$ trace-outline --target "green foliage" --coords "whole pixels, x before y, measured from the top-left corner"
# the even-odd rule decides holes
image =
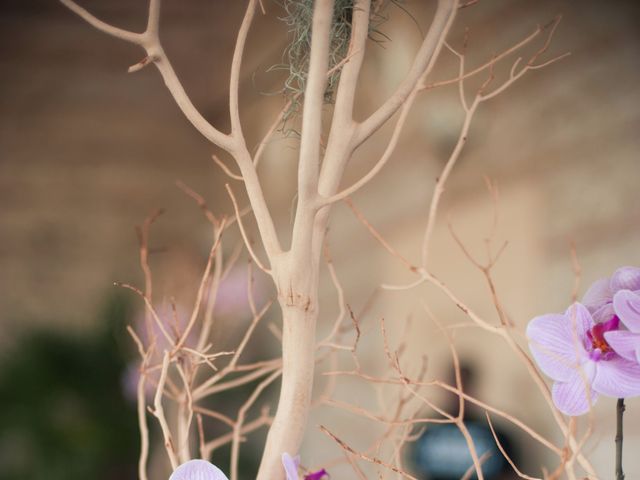
[[[8,352],[4,352],[0,364],[0,480],[124,480],[136,478],[136,464],[138,452],[137,422],[134,405],[124,399],[122,384],[126,356],[117,345],[124,345],[124,338],[115,336],[113,332],[124,332],[124,323],[128,314],[127,305],[117,298],[110,302],[104,316],[102,331],[92,336],[79,336],[47,331],[34,332],[24,337]]]

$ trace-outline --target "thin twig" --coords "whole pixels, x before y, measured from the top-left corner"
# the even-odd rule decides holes
[[[164,409],[162,404],[162,400],[164,388],[166,382],[169,365],[170,357],[169,351],[165,351],[163,357],[162,368],[160,377],[154,400],[154,410],[151,412],[159,421],[164,439],[164,445],[168,455],[173,470],[180,464],[175,450],[175,446],[172,437],[171,431],[164,413]]]
[[[510,465],[516,474],[521,478],[528,480],[542,480],[536,477],[532,477],[521,472],[517,467],[514,462],[505,450],[496,433],[489,415],[487,412],[485,412],[486,418],[497,446],[503,456],[507,461]]]
[[[242,181],[244,180],[242,176],[242,175],[237,174],[233,173],[230,169],[217,155],[213,154],[212,157],[213,161],[221,168],[226,175],[235,180]]]
[[[281,375],[282,370],[278,369],[260,383],[254,390],[250,397],[245,402],[239,410],[233,433],[231,459],[231,480],[238,480],[238,470],[239,450],[240,438],[245,417],[247,412],[252,406],[263,391]]]

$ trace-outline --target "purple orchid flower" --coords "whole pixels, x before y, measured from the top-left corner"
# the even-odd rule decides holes
[[[603,278],[594,283],[584,296],[583,302],[592,313],[596,321],[605,321],[614,317],[619,318],[629,331],[617,330],[605,333],[605,338],[608,344],[623,358],[640,363],[640,268],[626,266],[620,268],[609,278]]]
[[[299,456],[293,457],[288,453],[282,453],[282,461],[285,471],[287,480],[299,480],[298,471],[300,460]],[[323,477],[328,476],[328,474],[324,468],[316,472],[310,473],[304,476],[304,480],[322,480]]]
[[[628,266],[624,266],[616,270],[612,276],[600,279],[592,284],[583,297],[582,302],[591,313],[596,322],[603,322],[609,320],[616,314],[614,304],[614,298],[617,292],[624,290],[636,291],[640,291],[640,268]]]
[[[616,316],[628,329],[628,331],[621,330],[606,332],[604,336],[609,345],[622,357],[628,360],[634,361],[640,364],[640,292],[634,292],[630,290],[620,290],[614,295],[613,306]]]
[[[572,416],[583,415],[595,403],[599,394],[616,398],[622,398],[640,395],[640,364],[623,357],[615,351],[607,341],[608,335],[619,330],[620,319],[614,315],[604,322],[596,323],[589,309],[580,303],[575,303],[563,314],[549,314],[540,316],[531,320],[527,328],[527,335],[530,341],[530,348],[535,359],[543,372],[554,380],[552,395],[554,403],[559,410],[565,414]]]
[[[288,453],[282,453],[282,463],[288,480],[298,480],[298,469],[300,461],[300,456],[293,457]]]
[[[193,460],[190,460],[177,467],[168,480],[228,480],[228,477],[218,468],[209,462],[204,460],[197,459]]]

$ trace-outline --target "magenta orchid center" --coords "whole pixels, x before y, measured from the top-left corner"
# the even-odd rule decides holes
[[[615,353],[604,337],[604,333],[611,331],[618,330],[620,321],[617,316],[613,316],[610,320],[602,323],[595,324],[587,333],[588,340],[592,343],[586,346],[590,353],[589,355],[591,359],[595,361],[611,359],[615,354]]]

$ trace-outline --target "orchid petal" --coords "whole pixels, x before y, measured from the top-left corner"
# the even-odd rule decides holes
[[[569,320],[568,324],[573,340],[576,336],[580,339],[584,338],[589,330],[593,327],[595,323],[589,310],[583,305],[581,303],[575,302],[566,310],[564,315]]]
[[[228,480],[228,477],[218,468],[209,462],[204,460],[197,459],[188,461],[177,467],[168,480]]]
[[[563,413],[570,416],[577,416],[588,412],[591,406],[596,402],[598,395],[591,387],[591,381],[595,374],[595,362],[586,362],[581,370],[574,370],[573,375],[567,382],[555,382],[552,388],[552,396],[555,406]],[[590,392],[590,403],[587,392]]]
[[[637,357],[637,352],[640,352],[640,334],[622,330],[617,330],[615,331],[605,332],[604,337],[606,341],[619,356],[631,361],[636,361]]]
[[[615,294],[613,302],[614,309],[616,314],[629,330],[633,332],[640,333],[640,295],[629,290],[621,290]]]
[[[605,322],[611,319],[615,314],[613,305],[610,301],[602,305],[598,308],[592,311],[592,317],[595,323],[600,323]]]
[[[571,319],[567,315],[555,314],[549,314],[533,318],[527,328],[527,335],[530,341],[530,348],[535,359],[543,372],[548,376],[557,381],[567,381],[573,376],[576,365],[581,357],[587,356],[582,341],[584,334],[590,325],[580,325],[580,315],[576,315],[576,332],[572,331]]]
[[[282,463],[288,480],[299,480],[298,472],[299,458],[297,455],[294,459],[289,453],[282,453]]]
[[[617,356],[606,361],[598,362],[596,375],[593,381],[593,389],[601,394],[616,398],[623,398],[640,395],[640,365],[634,361],[630,361]]]
[[[587,308],[589,311],[594,312],[603,305],[612,301],[613,292],[610,287],[610,279],[607,277],[598,280],[592,284],[583,297],[582,302]]]
[[[640,290],[640,268],[628,266],[624,266],[616,270],[612,276],[610,286],[613,292],[616,292],[620,290]]]
[[[576,363],[574,341],[569,330],[566,326],[566,320],[564,316],[559,314],[550,314],[533,318],[527,328],[527,336],[530,341],[530,349],[537,363],[545,374],[555,380],[562,381],[568,380],[571,376]]]

